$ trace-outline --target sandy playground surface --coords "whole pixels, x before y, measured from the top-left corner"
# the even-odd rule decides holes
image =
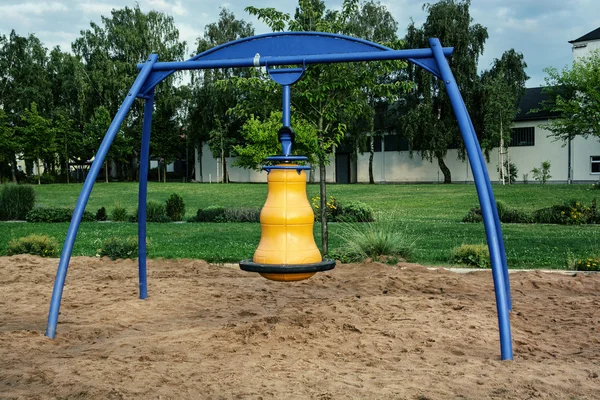
[[[515,362],[501,362],[491,272],[459,274],[407,264],[392,267],[376,263],[340,266],[300,283],[276,283],[246,272],[193,260],[149,260],[149,300],[137,300],[137,269],[135,261],[114,261],[77,257],[72,260],[63,299],[56,341],[43,336],[51,291],[58,260],[26,256],[0,257],[0,399],[204,399],[532,399],[600,399],[600,275],[565,275],[536,272],[511,273],[514,301],[512,319]]]

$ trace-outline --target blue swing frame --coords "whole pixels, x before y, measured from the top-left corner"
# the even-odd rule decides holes
[[[282,32],[254,36],[234,41],[215,47],[182,62],[159,62],[156,54],[150,55],[145,63],[138,64],[139,74],[115,116],[99,148],[79,196],[63,247],[51,298],[46,337],[55,338],[61,300],[73,246],[85,208],[94,184],[110,147],[135,98],[145,99],[142,137],[141,141],[138,222],[138,254],[140,299],[147,299],[146,258],[146,203],[150,140],[155,86],[177,70],[187,70],[244,67],[255,67],[373,61],[382,60],[407,60],[423,68],[444,82],[462,135],[471,167],[482,212],[491,261],[499,327],[501,358],[505,360],[513,360],[513,355],[509,313],[512,309],[507,263],[500,222],[488,172],[474,128],[465,104],[446,58],[452,54],[453,48],[443,48],[437,38],[429,39],[430,48],[406,50],[396,50],[364,40],[341,35],[317,32]],[[289,108],[284,116],[289,118]]]

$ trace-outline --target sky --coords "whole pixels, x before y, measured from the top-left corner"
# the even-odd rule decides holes
[[[479,62],[480,70],[489,69],[494,59],[500,57],[504,51],[513,48],[523,54],[528,67],[526,71],[530,78],[525,86],[534,87],[543,85],[545,74],[542,69],[551,66],[560,69],[572,63],[572,50],[568,41],[578,38],[600,26],[600,0],[472,0],[470,10],[473,21],[487,28],[489,37],[486,43],[484,53]],[[53,0],[0,0],[0,34],[8,35],[13,28],[21,37],[33,33],[50,49],[59,45],[63,51],[70,51],[72,42],[80,35],[80,31],[90,28],[90,21],[101,25],[101,15],[110,16],[111,9],[135,6],[136,1],[126,0]],[[180,38],[187,42],[188,54],[192,55],[196,38],[203,35],[205,25],[217,21],[221,6],[227,8],[238,18],[252,23],[257,34],[270,32],[268,27],[245,12],[244,8],[249,5],[257,7],[272,7],[293,15],[298,0],[231,0],[221,3],[203,0],[136,0],[142,11],[156,10],[172,15],[180,33]],[[412,18],[419,27],[425,20],[427,14],[422,8],[425,2],[406,0],[380,1],[386,6],[398,23],[398,36],[403,37]],[[337,10],[341,4],[340,0],[326,0],[326,7]],[[443,43],[445,47],[452,43]]]

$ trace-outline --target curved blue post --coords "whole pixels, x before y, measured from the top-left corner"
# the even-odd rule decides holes
[[[146,260],[146,216],[147,194],[147,189],[149,166],[150,136],[154,102],[154,88],[145,100],[144,109],[144,115],[140,158],[140,172],[139,183],[138,206],[138,257],[139,287],[140,299],[145,299],[148,297],[147,288]]]
[[[492,211],[495,221],[496,229],[499,241],[500,253],[502,260],[503,272],[505,280],[505,284],[507,304],[509,311],[512,311],[512,299],[510,289],[510,284],[505,246],[496,201],[493,192],[490,179],[482,153],[480,151],[479,154],[483,168],[485,178],[488,189]],[[464,112],[469,121],[472,135],[477,146],[481,148],[471,119],[465,105]]]
[[[157,60],[157,55],[151,55],[140,72],[127,96],[114,118],[96,154],[93,162],[78,199],[71,221],[63,247],[55,281],[52,295],[46,331],[46,337],[55,338],[61,299],[69,263],[74,243],[82,217],[84,211],[95,181],[105,159],[107,153],[120,127],[132,104],[150,73],[153,65]]]
[[[486,165],[482,152],[478,151],[481,164],[490,200],[490,204],[495,223],[495,228],[497,232],[498,240],[502,262],[502,268],[505,284],[507,307],[509,311],[512,311],[512,300],[510,290],[510,285],[505,247],[497,206]],[[462,108],[466,119],[468,120],[470,128],[470,132],[477,147],[481,148],[477,137],[476,132],[464,101],[462,101]]]
[[[453,107],[463,138],[472,170],[481,207],[488,245],[490,252],[498,318],[501,353],[502,360],[512,360],[513,356],[509,314],[507,304],[505,278],[496,225],[490,199],[489,187],[486,181],[485,166],[481,164],[482,159],[481,150],[477,145],[471,133],[471,125],[464,111],[466,107],[447,61],[443,53],[441,45],[438,39],[430,39],[429,42]]]

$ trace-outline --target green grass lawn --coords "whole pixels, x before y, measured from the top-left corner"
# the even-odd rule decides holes
[[[486,243],[483,224],[465,224],[460,222],[464,214],[477,203],[475,186],[463,184],[442,185],[328,185],[328,195],[334,195],[339,201],[358,200],[366,202],[382,217],[394,218],[402,221],[406,231],[415,242],[413,261],[428,265],[447,265],[451,249],[463,243]],[[149,257],[182,258],[199,258],[214,262],[234,262],[252,256],[260,237],[260,224],[240,223],[213,224],[209,223],[166,224],[148,223]],[[504,224],[503,229],[510,268],[564,268],[568,252],[581,256],[598,252],[597,240],[600,234],[600,226],[579,226]],[[266,184],[191,184],[150,182],[148,200],[164,201],[173,193],[179,193],[185,201],[187,218],[193,216],[197,209],[213,205],[229,207],[261,207],[268,191]],[[587,185],[529,185],[494,186],[496,198],[513,207],[529,211],[574,199],[588,203],[600,193]],[[103,240],[110,236],[131,236],[137,234],[137,225],[132,223],[82,223],[74,249],[74,255],[95,255]],[[137,183],[97,183],[92,193],[86,209],[94,213],[103,205],[109,213],[116,202],[134,213],[137,206]],[[4,253],[10,239],[34,233],[43,233],[56,237],[62,245],[69,224],[30,224],[18,223],[0,223],[0,253]],[[78,183],[35,186],[38,206],[74,207],[82,186]],[[330,250],[334,250],[342,245],[340,237],[343,227],[333,222],[330,226]],[[318,195],[319,185],[308,185],[309,198]],[[320,225],[315,225],[315,239],[320,243]]]

